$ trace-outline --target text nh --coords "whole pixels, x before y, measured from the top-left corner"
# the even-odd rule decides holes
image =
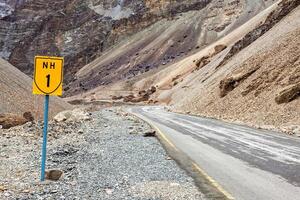
[[[43,62],[43,69],[48,69],[49,66],[49,69],[55,69],[55,62]]]

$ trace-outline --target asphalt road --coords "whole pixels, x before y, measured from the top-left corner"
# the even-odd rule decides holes
[[[130,111],[157,127],[175,147],[182,151],[192,159],[210,177],[218,183],[218,185],[232,197],[239,200],[295,200],[300,199],[300,140],[299,138],[273,132],[255,129],[243,126],[226,123],[216,120],[179,114],[168,112],[160,107],[136,107],[130,109]]]

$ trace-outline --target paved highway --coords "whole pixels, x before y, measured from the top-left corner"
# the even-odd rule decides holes
[[[160,107],[133,107],[130,111],[157,127],[173,145],[187,155],[210,177],[211,177],[224,192],[228,198],[240,200],[295,200],[300,199],[300,139],[282,134],[273,132],[255,129],[243,126],[230,124],[216,120],[179,114],[168,112]]]

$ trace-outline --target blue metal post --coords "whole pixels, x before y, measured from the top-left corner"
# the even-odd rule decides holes
[[[43,137],[42,155],[41,168],[41,181],[44,181],[45,179],[45,175],[46,157],[47,140],[48,122],[48,117],[49,99],[49,95],[47,95],[45,96],[44,109],[44,120]]]

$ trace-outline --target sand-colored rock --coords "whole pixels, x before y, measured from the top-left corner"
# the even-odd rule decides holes
[[[278,95],[276,95],[275,100],[278,104],[287,103],[288,103],[300,97],[300,83],[297,84],[293,85],[292,85],[285,88],[281,91],[280,91]]]
[[[259,66],[257,66],[253,68],[255,69],[251,69],[250,71],[236,74],[222,80],[221,79],[219,87],[220,89],[220,97],[224,97],[231,91],[235,88],[241,83],[254,73],[259,69]]]
[[[13,114],[0,114],[0,126],[5,129],[9,129],[9,128],[25,124],[25,123],[29,121],[22,116],[17,115]]]

